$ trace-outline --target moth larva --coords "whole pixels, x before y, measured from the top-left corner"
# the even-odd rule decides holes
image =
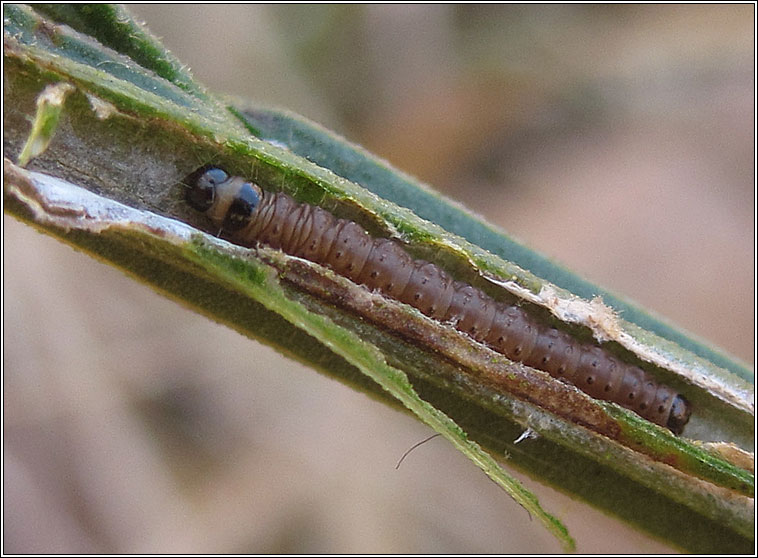
[[[220,168],[205,168],[194,173],[189,180],[188,203],[194,208],[207,214],[213,223],[229,234],[232,240],[248,247],[261,243],[326,266],[349,279],[416,308],[429,317],[446,322],[511,359],[550,373],[554,377],[570,382],[593,397],[614,402],[637,413],[647,419],[680,434],[690,417],[690,404],[685,398],[638,367],[620,360],[597,345],[578,341],[565,332],[539,323],[519,306],[497,302],[477,288],[454,279],[435,264],[412,258],[397,241],[371,237],[358,223],[337,218],[322,208],[297,202],[284,193],[266,193],[255,184],[240,177],[231,177]]]

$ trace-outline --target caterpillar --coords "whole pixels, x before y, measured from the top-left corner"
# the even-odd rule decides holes
[[[639,367],[622,361],[596,345],[578,341],[565,332],[539,323],[519,306],[498,302],[472,285],[456,280],[433,263],[415,259],[396,241],[384,238],[375,238],[355,222],[338,218],[320,207],[300,203],[284,193],[267,193],[254,183],[237,176],[231,176],[217,166],[200,169],[187,178],[187,202],[193,208],[203,213],[233,241],[247,247],[261,243],[325,266],[359,284],[414,307],[431,318],[452,324],[455,328],[511,359],[547,372],[554,377],[573,384],[594,398],[612,401],[677,434],[681,434],[691,414],[690,403],[670,387],[660,383]]]

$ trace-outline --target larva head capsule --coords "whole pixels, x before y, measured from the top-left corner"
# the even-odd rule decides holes
[[[219,168],[213,168],[203,169],[193,174],[187,179],[190,187],[186,194],[187,202],[195,209],[202,212],[208,211],[214,204],[216,200],[216,191],[218,185],[228,180],[229,176],[226,172]]]
[[[187,181],[190,187],[187,193],[187,201],[194,208],[207,214],[214,224],[227,231],[232,232],[238,231],[248,224],[262,199],[262,192],[258,186],[239,177],[230,177],[223,169],[213,167],[198,170],[190,176]]]
[[[690,403],[681,395],[677,394],[674,398],[667,423],[667,427],[675,434],[680,435],[682,432],[690,417],[691,411]]]

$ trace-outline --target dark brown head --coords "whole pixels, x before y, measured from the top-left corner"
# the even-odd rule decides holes
[[[674,399],[672,405],[667,423],[667,427],[675,434],[680,436],[691,415],[691,404],[681,395],[677,394]]]
[[[231,177],[222,169],[215,167],[207,167],[198,170],[186,179],[189,188],[186,194],[187,201],[191,207],[206,214],[215,225],[226,231],[235,232],[245,227],[253,217],[256,209],[262,200],[262,192],[258,186],[239,177]]]

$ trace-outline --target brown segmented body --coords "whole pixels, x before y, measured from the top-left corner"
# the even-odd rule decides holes
[[[646,419],[680,433],[689,418],[690,406],[685,398],[638,367],[620,360],[597,345],[580,342],[561,330],[540,324],[519,306],[497,302],[480,290],[466,283],[457,281],[435,264],[412,258],[397,241],[371,237],[358,223],[337,218],[322,208],[297,202],[286,194],[263,192],[258,186],[239,177],[229,177],[221,168],[200,169],[190,177],[188,200],[193,207],[204,212],[236,242],[249,248],[260,242],[285,252],[326,266],[357,283],[414,307],[429,317],[448,323],[511,359],[547,372],[553,376],[572,383],[593,397],[614,402],[634,411]]]

